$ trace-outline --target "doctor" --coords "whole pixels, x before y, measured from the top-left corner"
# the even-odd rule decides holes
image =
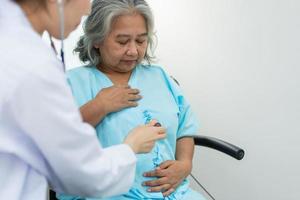
[[[40,36],[45,31],[49,32],[55,38],[62,39],[78,26],[82,16],[90,12],[90,0],[67,0],[63,2],[55,0],[1,0],[0,7],[0,140],[0,199],[18,200],[35,200],[46,199],[48,183],[57,192],[82,196],[99,197],[119,194],[127,191],[133,182],[136,162],[135,153],[149,152],[157,139],[165,138],[165,129],[160,127],[154,127],[154,122],[148,125],[134,128],[125,139],[123,144],[102,149],[97,141],[95,130],[90,125],[83,123],[65,79],[62,63],[57,59],[52,49],[45,45]]]

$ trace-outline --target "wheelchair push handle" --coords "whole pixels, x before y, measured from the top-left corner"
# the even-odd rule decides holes
[[[211,137],[203,136],[193,136],[195,144],[196,145],[208,147],[219,151],[224,153],[238,160],[242,160],[245,154],[244,150],[234,145],[219,139]]]

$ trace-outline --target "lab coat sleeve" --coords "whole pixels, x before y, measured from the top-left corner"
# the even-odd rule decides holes
[[[44,162],[47,169],[45,175],[50,183],[51,187],[58,192],[67,194],[84,196],[97,197],[110,196],[125,193],[131,186],[133,182],[135,171],[136,156],[128,145],[123,144],[107,148],[102,148],[97,140],[95,131],[90,125],[83,123],[78,110],[71,93],[65,80],[64,74],[58,69],[54,68],[45,73],[29,74],[16,89],[10,100],[10,107],[19,129],[27,135],[34,145],[32,148],[36,148],[42,157],[41,162]],[[42,169],[35,169],[41,173],[44,173]]]

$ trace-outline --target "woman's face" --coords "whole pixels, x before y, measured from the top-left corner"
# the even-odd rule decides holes
[[[80,23],[83,16],[89,14],[91,10],[91,4],[90,0],[63,0],[64,4],[64,38],[68,37],[69,34],[74,30],[75,30]],[[58,5],[57,0],[51,0],[48,4],[48,10],[50,18],[49,20],[49,24],[47,28],[47,30],[52,36],[56,38],[61,39],[60,32],[60,16],[58,10]]]
[[[100,52],[102,60],[98,67],[103,70],[109,72],[113,72],[124,73],[132,71],[137,64],[142,61],[145,55],[147,47],[148,41],[147,31],[146,24],[145,20],[142,15],[136,13],[129,15],[123,15],[116,18],[113,22],[111,27],[111,31],[105,39],[101,44],[95,45],[95,48],[98,48]]]

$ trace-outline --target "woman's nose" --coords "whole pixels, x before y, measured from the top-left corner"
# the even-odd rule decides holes
[[[127,55],[132,56],[136,56],[138,54],[138,50],[136,44],[134,43],[130,43],[130,44],[127,51]]]

